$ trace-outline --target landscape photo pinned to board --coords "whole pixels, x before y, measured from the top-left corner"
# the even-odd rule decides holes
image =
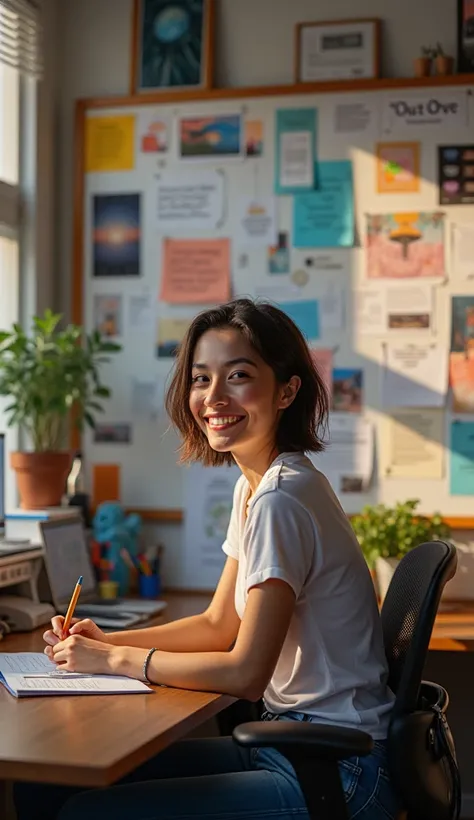
[[[416,142],[389,142],[377,144],[377,187],[378,193],[409,193],[418,192],[420,187],[420,144]]]
[[[224,158],[239,158],[242,154],[242,119],[240,114],[229,114],[204,117],[197,116],[182,118],[179,124],[179,155],[181,159]]]
[[[172,358],[177,355],[180,346],[189,327],[191,320],[184,318],[160,318],[158,321],[158,328],[156,354],[158,358]]]
[[[335,368],[333,372],[332,405],[332,410],[336,412],[361,412],[363,399],[363,370],[354,368]]]
[[[140,240],[141,236],[140,219],[140,194],[102,194],[93,196],[93,277],[138,277],[140,273]]]
[[[197,88],[206,89],[212,87],[213,61],[213,25],[215,10],[214,0],[135,0],[134,7],[132,42],[132,65],[131,86],[132,93],[163,91],[173,89]]]
[[[367,278],[372,279],[404,279],[408,278],[441,279],[445,277],[445,214],[440,212],[410,212],[367,215],[367,232],[366,236],[367,254]]]
[[[114,295],[104,294],[94,294],[94,325],[96,330],[103,336],[109,338],[113,338],[121,336],[123,331],[123,318],[122,295],[118,294]]]

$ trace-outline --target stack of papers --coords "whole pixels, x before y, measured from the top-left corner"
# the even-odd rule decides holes
[[[113,694],[152,693],[152,689],[140,681],[124,676],[92,675],[62,671],[42,653],[0,653],[0,681],[14,697],[49,695],[74,694]]]

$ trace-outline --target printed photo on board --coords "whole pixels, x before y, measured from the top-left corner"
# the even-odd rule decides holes
[[[110,424],[102,423],[96,425],[94,429],[94,443],[117,443],[126,444],[131,443],[132,437],[130,424],[120,423]]]
[[[205,117],[190,117],[181,119],[179,126],[179,155],[182,159],[197,158],[235,158],[242,155],[242,120],[239,114],[233,115],[220,115]]]
[[[474,144],[461,146],[443,146],[438,148],[439,176],[439,202],[443,205],[474,205]]]
[[[263,155],[264,141],[263,143],[264,137],[263,122],[260,120],[255,120],[251,121],[246,121],[244,129],[245,137],[245,155],[248,157],[259,157]]]
[[[437,279],[445,277],[445,214],[437,212],[412,212],[408,213],[392,213],[371,215],[367,215],[367,275],[369,279],[377,279],[428,278]]]
[[[122,335],[123,330],[122,307],[122,295],[94,294],[94,321],[95,329],[103,336],[110,338],[118,337]]]
[[[463,352],[466,354],[470,351],[474,351],[474,296],[452,296],[451,342],[451,352]]]
[[[278,234],[278,241],[277,245],[269,246],[268,251],[268,272],[271,274],[289,274],[290,270],[290,259],[289,236],[288,232],[280,231]]]
[[[333,370],[332,410],[338,412],[361,412],[362,408],[363,394],[363,372],[361,369],[347,368],[338,368]]]
[[[172,358],[177,355],[180,345],[185,335],[190,324],[191,319],[160,318],[158,321],[158,328],[156,354],[158,358]]]
[[[93,277],[138,277],[140,273],[140,194],[109,194],[105,195],[95,195],[93,199]]]

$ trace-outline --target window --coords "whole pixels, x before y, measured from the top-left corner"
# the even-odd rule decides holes
[[[35,151],[35,146],[27,143],[27,127],[22,133],[22,123],[28,123],[28,112],[24,110],[26,103],[36,105],[29,88],[40,74],[41,69],[40,60],[41,52],[39,38],[40,30],[38,5],[32,0],[0,0],[0,330],[5,330],[21,318],[21,259],[22,237],[26,228],[21,206],[25,180],[23,166],[31,168],[32,162],[28,152]],[[7,432],[6,447],[7,452],[18,447],[17,430],[6,430],[4,411],[9,399],[0,399],[0,432]],[[17,503],[13,479],[7,472],[6,491],[7,508]]]

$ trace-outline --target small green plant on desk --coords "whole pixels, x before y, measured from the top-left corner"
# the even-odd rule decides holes
[[[33,317],[31,330],[29,334],[16,322],[10,331],[0,331],[0,396],[8,397],[6,411],[8,427],[19,427],[29,437],[32,452],[11,452],[11,466],[16,470],[18,487],[23,506],[30,509],[55,506],[60,503],[71,462],[71,454],[67,447],[68,422],[72,419],[81,431],[85,425],[95,427],[94,415],[103,411],[102,401],[110,396],[110,390],[101,382],[100,369],[109,359],[109,355],[121,350],[120,346],[104,338],[96,331],[86,335],[82,327],[72,324],[60,329],[62,316],[47,309],[43,315]]]
[[[375,571],[380,597],[383,598],[398,563],[403,556],[412,549],[422,543],[435,540],[444,540],[450,537],[450,529],[438,513],[429,516],[418,514],[416,510],[420,502],[416,499],[412,499],[388,508],[385,504],[369,505],[363,508],[361,513],[351,518],[351,523],[370,570]]]

